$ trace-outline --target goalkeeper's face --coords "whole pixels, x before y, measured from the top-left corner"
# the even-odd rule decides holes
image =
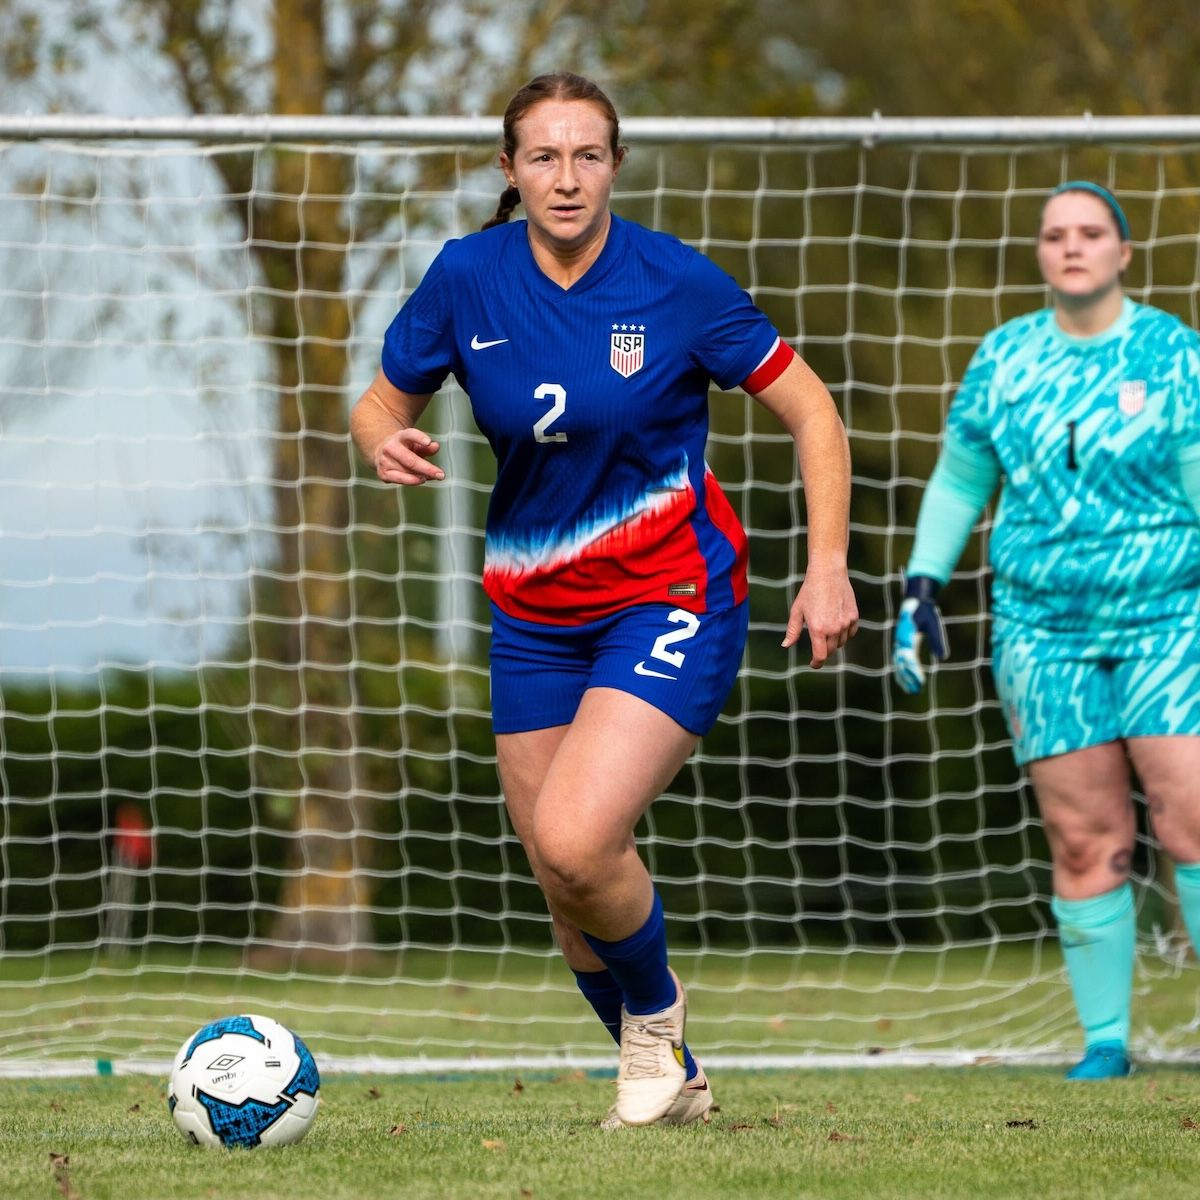
[[[1059,298],[1076,302],[1099,299],[1120,286],[1121,275],[1131,259],[1131,244],[1122,239],[1112,212],[1100,198],[1084,192],[1071,191],[1055,196],[1046,204],[1039,233],[1037,255],[1042,277]]]
[[[598,106],[588,101],[545,100],[532,107],[516,125],[517,139],[514,155],[501,154],[501,164],[510,183],[519,189],[532,235],[558,253],[568,254],[588,244],[607,230],[609,197],[621,162],[610,147],[614,136],[608,118]]]

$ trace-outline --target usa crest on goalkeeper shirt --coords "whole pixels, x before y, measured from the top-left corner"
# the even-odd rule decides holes
[[[1146,399],[1147,385],[1145,380],[1121,381],[1119,388],[1118,401],[1119,410],[1125,415],[1132,417],[1140,413],[1144,408]]]
[[[619,326],[614,324],[611,336],[610,353],[610,366],[623,377],[628,378],[644,366],[645,325],[622,324]]]

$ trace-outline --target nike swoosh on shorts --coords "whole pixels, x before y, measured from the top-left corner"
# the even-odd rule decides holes
[[[478,335],[473,335],[470,345],[472,350],[478,351],[508,342],[510,339],[500,339],[488,341],[480,341]]]
[[[640,675],[655,677],[669,680],[676,681],[677,677],[666,674],[646,667],[644,659],[635,665],[634,672]]]

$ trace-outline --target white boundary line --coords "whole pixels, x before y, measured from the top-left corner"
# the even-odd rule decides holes
[[[980,1050],[972,1051],[849,1053],[782,1055],[708,1054],[704,1058],[705,1066],[716,1070],[876,1069],[929,1067],[944,1068],[1037,1066],[1056,1067],[1075,1062],[1079,1053]],[[615,1073],[613,1056],[535,1055],[451,1058],[433,1057],[317,1056],[321,1075],[358,1074],[425,1076],[491,1074],[518,1071],[556,1072],[577,1070]],[[85,1077],[89,1076],[168,1075],[173,1061],[163,1058],[93,1059],[14,1059],[0,1059],[0,1079]],[[1199,1061],[1197,1051],[1147,1052],[1134,1053],[1137,1062],[1147,1065],[1195,1065]]]

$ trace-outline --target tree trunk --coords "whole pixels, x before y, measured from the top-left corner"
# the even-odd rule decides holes
[[[362,866],[363,825],[355,758],[353,665],[348,539],[351,462],[344,395],[348,364],[349,305],[345,295],[347,158],[344,154],[282,149],[276,153],[273,196],[254,214],[259,255],[270,291],[268,329],[273,340],[279,396],[273,461],[274,511],[279,549],[273,573],[257,577],[254,619],[259,763],[272,788],[298,797],[292,858],[270,940],[298,947],[305,957],[339,957],[370,942],[367,885]],[[276,108],[287,115],[321,110],[328,91],[322,4],[314,0],[279,0],[276,6]]]

